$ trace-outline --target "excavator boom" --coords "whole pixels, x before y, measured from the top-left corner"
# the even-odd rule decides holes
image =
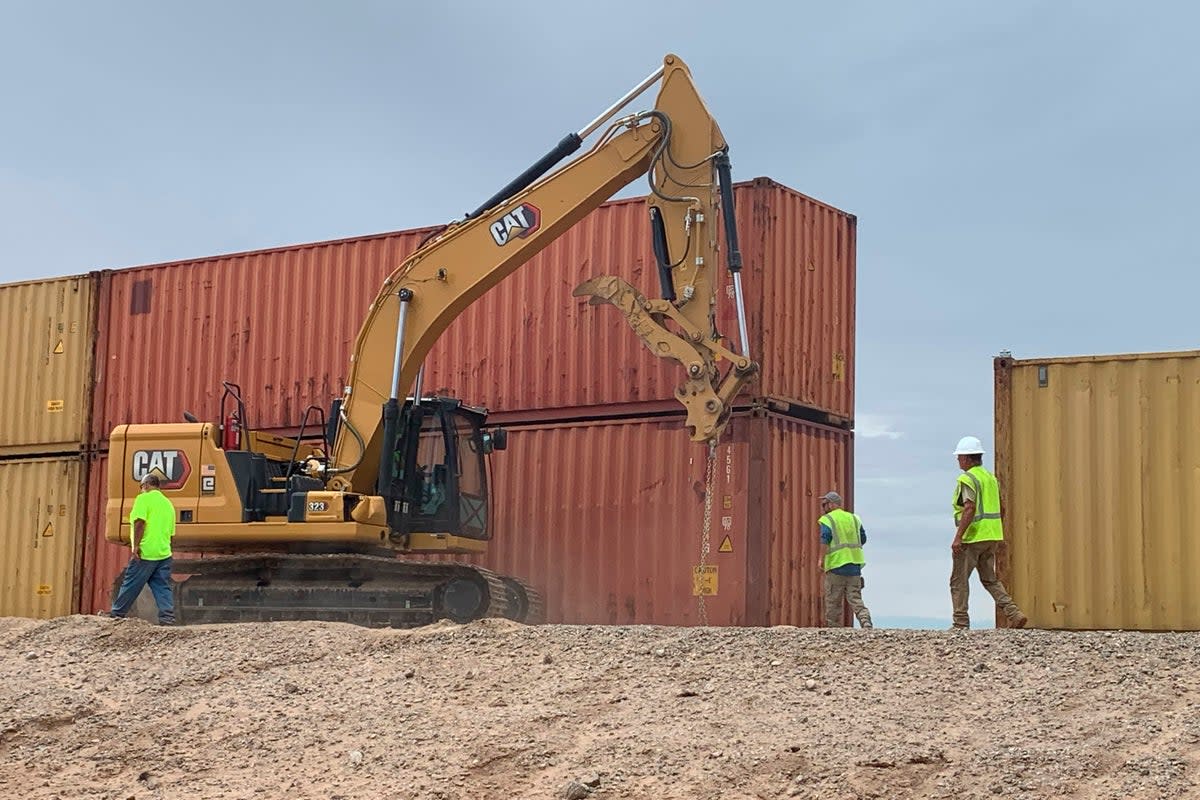
[[[632,288],[618,278],[599,279],[578,290],[618,306],[653,353],[680,361],[688,376],[678,395],[688,410],[694,439],[708,441],[720,435],[731,397],[755,369],[744,351],[737,355],[721,347],[714,323],[720,193],[718,162],[727,163],[727,144],[693,83],[687,66],[677,56],[667,55],[662,68],[633,91],[640,91],[661,74],[661,84],[654,110],[622,117],[612,124],[594,148],[562,168],[507,197],[501,193],[463,222],[450,226],[395,269],[383,283],[355,343],[333,460],[345,486],[366,494],[376,489],[383,438],[381,409],[391,400],[400,400],[414,384],[426,357],[442,332],[466,308],[613,195],[641,175],[650,175],[652,224],[677,260],[660,264],[660,276],[673,297],[655,304],[630,301]],[[566,138],[547,158],[557,157],[632,99],[632,92],[578,133]],[[732,366],[730,385],[717,392],[716,355],[728,357]],[[663,317],[672,319],[681,330],[675,334],[661,323]],[[532,349],[556,346],[554,342],[531,342]]]

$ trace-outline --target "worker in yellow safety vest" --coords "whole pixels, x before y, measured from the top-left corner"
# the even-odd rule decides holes
[[[824,565],[825,627],[843,627],[843,603],[847,602],[862,628],[873,628],[871,616],[862,598],[864,583],[862,568],[866,564],[863,549],[866,539],[866,533],[860,517],[842,509],[842,497],[836,492],[830,491],[820,499],[822,515],[818,521],[822,543],[825,547]]]
[[[954,486],[953,507],[956,530],[952,545],[952,567],[950,587],[953,610],[953,629],[966,629],[970,627],[968,604],[970,574],[977,569],[982,586],[992,595],[997,606],[1013,627],[1024,628],[1028,619],[1013,601],[997,575],[995,566],[997,553],[1004,540],[999,485],[994,475],[982,466],[984,451],[980,439],[968,435],[959,441],[954,454],[962,471]]]

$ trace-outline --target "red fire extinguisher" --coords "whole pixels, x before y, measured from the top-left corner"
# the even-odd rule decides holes
[[[222,446],[223,450],[236,450],[240,448],[240,422],[236,411],[225,418],[223,427]]]

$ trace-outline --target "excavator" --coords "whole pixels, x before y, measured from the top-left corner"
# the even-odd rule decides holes
[[[441,333],[465,309],[613,195],[643,174],[648,180],[647,208],[662,296],[651,299],[620,277],[603,274],[581,283],[572,294],[616,307],[653,354],[679,362],[684,376],[676,391],[692,441],[708,443],[711,462],[736,395],[759,368],[749,355],[728,146],[682,59],[669,53],[656,70],[579,131],[568,134],[554,148],[470,213],[430,234],[382,283],[352,348],[347,384],[326,415],[319,405],[307,409],[294,439],[246,429],[240,386],[225,382],[218,422],[202,421],[187,411],[181,423],[118,425],[111,433],[105,536],[110,543],[130,543],[128,516],[142,478],[153,471],[177,512],[173,550],[203,554],[203,558],[175,558],[172,571],[179,624],[282,620],[336,620],[372,627],[414,627],[445,618],[459,623],[496,616],[533,624],[543,619],[543,600],[534,586],[453,557],[485,552],[491,534],[486,459],[507,445],[507,430],[487,425],[487,410],[453,397],[422,394],[423,363]],[[735,351],[716,327],[716,293],[721,255],[732,277],[739,338]],[[657,83],[659,88],[653,109],[623,114],[629,104]],[[599,137],[585,152],[559,166],[599,130]]]

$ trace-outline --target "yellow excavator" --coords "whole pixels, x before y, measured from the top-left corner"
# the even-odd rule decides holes
[[[662,296],[651,300],[618,276],[596,276],[577,287],[573,294],[616,306],[653,354],[680,362],[685,376],[677,390],[692,440],[709,443],[710,458],[740,388],[758,369],[749,357],[728,147],[681,58],[668,54],[659,68],[582,129],[565,137],[546,155],[469,214],[434,233],[383,281],[355,343],[345,393],[332,401],[329,415],[316,405],[305,412],[297,439],[245,430],[246,413],[238,385],[225,382],[219,421],[205,422],[184,411],[185,423],[117,425],[111,435],[106,522],[107,541],[129,544],[128,516],[142,477],[154,472],[178,513],[173,549],[205,555],[174,560],[177,620],[182,624],[295,619],[340,620],[368,626],[411,627],[444,618],[462,622],[490,616],[537,623],[543,604],[535,587],[466,562],[402,557],[482,553],[491,537],[486,456],[506,447],[506,430],[486,427],[486,411],[451,397],[422,395],[422,364],[441,333],[463,310],[639,175],[649,176],[648,213]],[[739,331],[738,351],[730,350],[715,324],[719,253],[732,275]],[[632,101],[656,83],[660,85],[653,110],[621,114]],[[593,146],[559,168],[595,132],[602,131]]]

